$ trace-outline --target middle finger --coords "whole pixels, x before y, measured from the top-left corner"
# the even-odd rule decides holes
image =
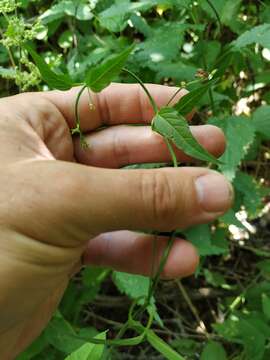
[[[86,148],[81,147],[79,139],[74,139],[74,144],[75,154],[77,161],[83,164],[100,167],[111,168],[118,168],[132,164],[141,163],[170,162],[171,157],[164,140],[159,134],[153,132],[150,126],[138,126],[118,125],[102,130],[86,134],[85,140],[90,147]],[[210,125],[204,125],[202,126],[190,126],[191,131],[199,143],[212,154],[219,157],[224,152],[225,146],[225,138],[223,132],[217,127]],[[186,155],[181,150],[175,148],[178,161],[189,161],[193,159]]]

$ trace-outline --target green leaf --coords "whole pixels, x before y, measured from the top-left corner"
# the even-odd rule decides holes
[[[227,140],[227,144],[226,151],[220,159],[225,163],[219,166],[219,167],[222,172],[229,180],[233,180],[235,176],[238,167],[245,156],[254,139],[255,133],[255,129],[252,122],[250,118],[241,116],[239,117],[235,116],[231,116],[231,117],[220,119],[215,118],[209,119],[208,123],[215,125],[221,128],[225,134]]]
[[[184,116],[191,112],[198,103],[202,96],[206,94],[209,89],[214,85],[217,80],[215,79],[210,81],[196,89],[191,91],[184,96],[179,100],[177,104],[174,105],[174,108],[180,113]]]
[[[130,0],[122,0],[120,1],[116,1],[116,3],[107,8],[98,15],[98,18],[101,26],[113,32],[120,32],[124,30],[127,25],[127,22],[132,13],[136,13],[140,12],[145,11],[156,5],[159,2],[156,0],[143,0],[135,2],[130,2]]]
[[[0,77],[4,78],[5,79],[14,79],[16,76],[16,70],[15,70],[11,68],[5,68],[1,66],[0,67]]]
[[[86,343],[85,344],[64,359],[67,360],[98,360],[102,359],[102,357],[104,349],[104,345],[100,344],[96,344]],[[106,339],[106,331],[95,336],[95,339],[99,339],[104,340]]]
[[[266,316],[269,321],[270,319],[270,297],[269,297],[265,294],[263,294],[262,297],[262,306],[264,315]]]
[[[250,30],[245,32],[234,42],[234,46],[237,48],[242,48],[252,44],[257,43],[264,47],[269,48],[270,50],[270,24],[262,24],[264,25],[259,25],[255,27],[254,27]]]
[[[253,123],[257,132],[262,135],[264,139],[270,139],[270,105],[265,105],[267,106],[262,106],[260,107],[253,113],[252,118]]]
[[[128,273],[114,271],[113,276],[113,280],[120,292],[125,294],[131,298],[134,299],[138,298],[142,296],[146,296],[148,293],[149,283],[150,281],[148,277],[146,277],[139,275],[128,274]]]
[[[148,330],[146,333],[146,337],[149,343],[160,353],[166,358],[164,359],[173,360],[185,360],[184,358],[173,349],[166,343],[160,338],[151,330]]]
[[[200,360],[227,360],[227,356],[225,351],[222,345],[219,343],[215,341],[209,341],[204,348],[202,354],[200,358]]]
[[[58,74],[51,70],[51,69],[41,56],[36,53],[30,46],[26,45],[24,45],[24,47],[31,56],[33,59],[35,63],[38,68],[43,79],[47,84],[50,88],[61,90],[68,90],[73,86],[73,82],[71,78],[70,78],[68,74]]]
[[[93,16],[89,4],[88,0],[63,0],[52,6],[40,16],[40,18],[44,24],[48,24],[56,20],[58,20],[68,16],[74,17],[79,20],[90,20]]]
[[[260,185],[256,183],[256,181],[253,176],[247,174],[240,171],[237,173],[233,184],[236,190],[243,195],[243,200],[242,205],[244,205],[250,216],[256,216],[260,210],[263,206],[263,199],[260,192]]]
[[[215,235],[213,238],[208,224],[204,224],[202,225],[198,225],[190,228],[184,231],[186,238],[197,248],[199,255],[203,256],[216,255],[227,253],[228,249],[224,245],[223,243],[221,247],[218,243],[215,245]],[[220,235],[224,238],[224,233],[216,233],[217,240]]]
[[[153,29],[149,37],[147,37],[145,41],[138,45],[137,50],[134,56],[136,60],[140,63],[143,68],[147,66],[151,68],[155,65],[163,64],[163,62],[166,62],[179,59],[179,52],[184,39],[185,29],[186,31],[188,25],[177,22],[169,22],[167,23],[162,23],[157,27]]]
[[[269,260],[266,259],[261,261],[256,264],[257,266],[261,271],[263,276],[267,278],[270,278],[270,260]]]
[[[172,108],[164,107],[157,114],[154,118],[152,122],[152,129],[156,132],[168,139],[172,141],[178,148],[182,150],[188,155],[200,160],[207,161],[211,162],[215,164],[221,163],[213,156],[204,149],[197,141],[193,136],[189,128],[187,121]]]
[[[203,271],[205,279],[209,284],[215,287],[221,287],[225,289],[229,287],[228,286],[224,277],[221,273],[213,271],[207,270],[209,269],[204,269]]]
[[[66,354],[69,354],[75,351],[88,341],[83,339],[91,338],[96,335],[96,330],[93,328],[80,328],[78,332],[75,332],[75,330],[69,322],[63,317],[59,311],[54,315],[54,316],[45,330],[44,333],[46,341],[56,349]]]
[[[85,84],[95,92],[99,92],[110,84],[113,79],[119,74],[125,63],[127,59],[134,47],[133,45],[125,50],[121,53],[113,56],[103,63],[102,64],[90,69],[86,75]]]

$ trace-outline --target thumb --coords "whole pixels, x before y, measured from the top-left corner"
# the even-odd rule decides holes
[[[24,180],[24,184],[30,184],[32,188],[24,192],[27,197],[23,200],[24,217],[22,226],[29,224],[31,233],[34,238],[39,239],[42,235],[42,240],[48,242],[60,242],[59,244],[70,246],[75,242],[86,242],[91,237],[104,232],[127,229],[132,230],[148,230],[169,231],[175,229],[182,229],[200,223],[210,222],[228,210],[231,205],[233,198],[232,187],[224,177],[218,173],[204,168],[194,168],[186,167],[178,169],[171,168],[148,170],[114,170],[95,168],[77,164],[57,161],[38,161],[31,164],[31,170],[24,169],[23,176],[27,177],[31,176],[31,180]],[[20,199],[24,198],[23,193]],[[29,206],[24,205],[30,202]]]

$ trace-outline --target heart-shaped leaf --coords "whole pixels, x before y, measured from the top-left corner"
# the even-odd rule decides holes
[[[90,69],[86,76],[85,83],[89,88],[95,92],[99,92],[109,85],[114,78],[119,74],[125,63],[134,46],[131,46],[119,54],[113,56],[101,64],[97,66]]]
[[[167,107],[164,107],[157,113],[152,122],[152,129],[156,132],[168,139],[172,141],[178,148],[182,150],[188,155],[201,160],[211,162],[217,164],[221,163],[212,155],[205,150],[197,141],[193,136],[190,130],[187,122],[183,116],[179,115],[175,109]]]

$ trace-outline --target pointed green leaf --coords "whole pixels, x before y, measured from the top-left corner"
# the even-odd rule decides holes
[[[184,360],[184,358],[173,349],[166,343],[160,338],[151,330],[147,330],[146,335],[146,337],[149,343],[160,353],[166,358],[164,359],[173,360]]]
[[[237,40],[235,40],[233,44],[237,48],[242,48],[254,43],[257,43],[264,47],[269,48],[270,48],[270,24],[266,23],[265,24],[259,25],[251,28],[251,30],[245,32],[240,35]]]
[[[152,124],[152,129],[156,132],[168,139],[172,141],[178,148],[182,150],[188,155],[201,160],[211,162],[215,164],[220,164],[220,162],[212,155],[205,150],[197,141],[193,136],[189,128],[187,121],[172,108],[166,107],[162,108],[154,118]]]
[[[48,64],[44,61],[42,57],[37,54],[30,46],[26,45],[24,45],[24,47],[31,56],[33,59],[40,72],[41,76],[50,88],[61,90],[68,90],[73,86],[73,82],[71,78],[70,78],[68,74],[58,74],[51,70],[51,69]]]
[[[188,93],[179,100],[177,104],[174,105],[175,110],[176,110],[184,116],[192,111],[202,97],[204,95],[205,95],[208,90],[216,83],[217,79],[214,79],[196,89],[193,90]]]
[[[99,344],[85,343],[85,344],[64,359],[67,360],[100,360],[102,357],[104,349],[104,344]],[[104,340],[106,339],[106,331],[95,336],[95,339],[99,339]]]
[[[119,74],[125,63],[134,46],[131,46],[119,54],[111,57],[106,61],[100,65],[90,69],[86,76],[85,82],[88,87],[95,92],[99,92],[110,84],[113,79]]]

